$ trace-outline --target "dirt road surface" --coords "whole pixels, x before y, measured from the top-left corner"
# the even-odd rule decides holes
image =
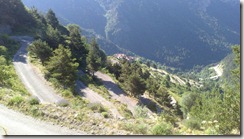
[[[101,80],[102,80],[102,81],[104,85],[108,90],[113,99],[115,99],[119,101],[124,104],[126,104],[128,108],[133,114],[135,113],[135,109],[133,109],[137,106],[138,100],[134,99],[131,98],[126,95],[113,80],[111,77],[103,73],[98,71],[98,72],[95,73],[95,76]]]
[[[51,87],[46,83],[44,81],[45,79],[35,72],[31,66],[27,59],[27,48],[30,43],[31,45],[32,40],[34,40],[30,37],[26,36],[23,36],[19,37],[11,37],[14,39],[21,42],[21,46],[19,50],[17,52],[14,57],[13,62],[15,69],[21,80],[25,86],[31,94],[39,99],[41,103],[57,103],[55,104],[62,103],[66,103],[66,102],[63,98],[56,94],[55,93],[52,87]]]
[[[115,118],[120,118],[122,117],[116,108],[112,103],[108,101],[100,95],[92,90],[90,89],[81,82],[79,81],[77,81],[76,84],[76,88],[78,92],[81,96],[86,98],[87,99],[92,103],[100,103],[104,106],[108,108],[109,108],[109,109],[114,117]]]
[[[2,105],[0,105],[0,135],[5,135],[5,133],[3,129],[4,128],[7,133],[7,135],[85,135],[85,132],[83,132],[67,129],[69,128],[57,126],[50,123],[34,119],[34,118],[22,114],[9,109]]]

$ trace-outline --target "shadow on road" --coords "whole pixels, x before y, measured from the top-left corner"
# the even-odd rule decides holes
[[[155,102],[148,98],[146,98],[142,96],[140,96],[139,99],[139,105],[144,105],[145,106],[153,112],[157,113],[161,113],[162,109],[158,106],[159,105],[155,103]]]
[[[103,81],[104,86],[110,91],[111,91],[117,95],[119,96],[122,95],[127,96],[127,94],[126,93],[122,91],[118,85],[110,81]]]

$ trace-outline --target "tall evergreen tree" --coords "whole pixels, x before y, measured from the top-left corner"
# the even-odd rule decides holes
[[[168,92],[164,87],[160,87],[157,91],[156,100],[157,100],[163,105],[168,107],[172,107],[171,102],[171,100],[172,102],[171,97]]]
[[[79,64],[75,62],[75,59],[73,59],[71,53],[70,49],[66,48],[62,45],[58,45],[60,46],[55,50],[54,51],[53,55],[47,63],[47,66],[46,66],[49,73],[48,72],[48,77],[57,79],[62,85],[67,86],[73,86],[77,77],[77,69],[79,65]]]
[[[127,87],[126,87],[127,89],[131,94],[132,95],[135,97],[138,97],[144,93],[146,89],[146,85],[144,81],[137,75],[139,74],[134,74],[136,75],[130,75],[130,77],[127,76],[128,80],[126,81]]]
[[[52,54],[52,50],[48,45],[47,43],[42,41],[43,40],[37,40],[33,42],[28,48],[28,50],[31,55],[36,57],[39,58],[42,63],[43,65],[45,61],[47,61]]]
[[[47,23],[51,25],[54,29],[57,29],[59,26],[59,22],[54,12],[50,9],[49,9],[46,15],[46,19]]]
[[[72,53],[72,55],[78,60],[76,61],[80,63],[80,65],[85,63],[81,63],[86,61],[84,60],[86,56],[87,52],[86,47],[85,49],[85,45],[82,41],[81,37],[81,33],[80,33],[81,31],[79,26],[74,24],[69,24],[67,27],[67,28],[69,32],[69,41],[70,39],[69,45],[71,49]]]
[[[149,92],[149,97],[152,93],[154,98],[155,97],[158,89],[159,89],[160,86],[159,85],[156,79],[154,78],[150,78],[147,80],[147,84],[146,84],[148,92]]]
[[[49,45],[50,47],[54,49],[58,48],[59,44],[62,44],[62,36],[58,30],[58,29],[53,28],[52,26],[48,25],[47,29],[46,30],[46,35],[45,40]]]
[[[106,63],[106,56],[104,52],[100,50],[98,45],[94,37],[91,42],[89,52],[86,59],[87,65],[87,67],[92,74],[94,78],[94,73],[102,66]]]

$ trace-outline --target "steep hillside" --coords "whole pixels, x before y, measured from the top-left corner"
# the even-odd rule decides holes
[[[29,30],[32,25],[35,24],[35,22],[33,18],[31,16],[26,10],[23,4],[20,0],[0,0],[0,34],[9,33],[13,32],[12,31],[16,32],[20,31]]]
[[[33,5],[42,10],[42,11],[46,11],[51,7],[57,14],[68,22],[73,22],[78,24],[83,28],[94,32],[122,48],[129,50],[143,57],[171,66],[184,69],[188,69],[194,67],[194,65],[207,65],[218,61],[224,58],[230,51],[229,46],[232,44],[239,44],[240,40],[240,5],[238,1],[234,0],[200,0],[179,0],[173,1],[153,0],[155,1],[147,0],[82,0],[78,1],[54,0],[51,1],[45,0],[40,1],[24,0],[22,1],[29,7]]]

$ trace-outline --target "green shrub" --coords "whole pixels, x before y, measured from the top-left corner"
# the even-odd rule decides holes
[[[104,118],[108,118],[109,116],[107,112],[103,112],[100,114],[102,114]]]
[[[187,121],[186,119],[184,123],[186,127],[191,129],[195,129],[199,130],[201,127],[200,122],[198,120],[194,119],[188,119]]]
[[[127,107],[125,104],[121,104],[123,105],[119,105],[118,110],[122,115],[124,117],[130,119],[128,118],[133,118],[133,114],[132,113]]]
[[[219,133],[214,127],[210,127],[204,131],[206,133],[204,134],[211,135],[218,135]]]
[[[85,100],[79,96],[77,96],[71,101],[72,107],[76,108],[81,109],[87,106],[87,104],[86,100]]]
[[[68,90],[64,90],[63,92],[62,90],[62,96],[64,97],[71,98],[73,96],[72,92]]]
[[[37,106],[32,106],[30,110],[32,116],[36,117],[41,116],[45,115],[44,114],[42,111],[41,112]]]
[[[30,105],[38,105],[39,104],[39,100],[36,98],[33,97],[28,100],[30,101],[28,101]]]
[[[50,75],[46,75],[46,78],[49,78],[49,83],[50,81],[54,87],[57,88],[61,88],[62,87],[57,79],[53,78],[51,78],[47,77]]]
[[[130,131],[136,134],[147,134],[148,129],[146,124],[142,123],[138,123],[132,124],[134,123],[127,123],[123,125],[122,124],[122,128],[125,130]]]
[[[80,121],[82,121],[86,119],[87,117],[85,113],[84,112],[80,112],[80,110],[76,118]]]
[[[173,127],[170,123],[162,122],[157,124],[152,128],[151,133],[151,134],[156,135],[172,135],[173,134],[172,129],[173,131]]]
[[[166,121],[172,124],[173,126],[177,121],[177,117],[174,115],[168,113],[164,113],[164,112],[160,115],[160,119],[163,121]]]
[[[147,134],[147,125],[143,123],[141,123],[137,125],[133,128],[133,132],[139,134]]]
[[[148,117],[147,112],[148,114],[148,110],[143,106],[139,106],[135,107],[135,117],[138,118],[147,118]]]
[[[103,106],[101,103],[90,103],[89,105],[88,103],[88,108],[89,108],[94,111],[97,112],[103,113],[101,112],[107,112],[107,111]]]
[[[7,51],[7,48],[5,46],[1,46],[0,44],[0,55],[6,55]]]
[[[13,105],[17,105],[21,104],[24,100],[23,97],[19,96],[15,96],[9,100],[8,105],[13,106]]]
[[[184,93],[184,95],[183,95],[180,103],[182,107],[182,113],[183,111],[185,118],[187,115],[190,111],[192,107],[196,104],[196,100],[198,100],[200,96],[198,93],[192,92],[190,93]]]

